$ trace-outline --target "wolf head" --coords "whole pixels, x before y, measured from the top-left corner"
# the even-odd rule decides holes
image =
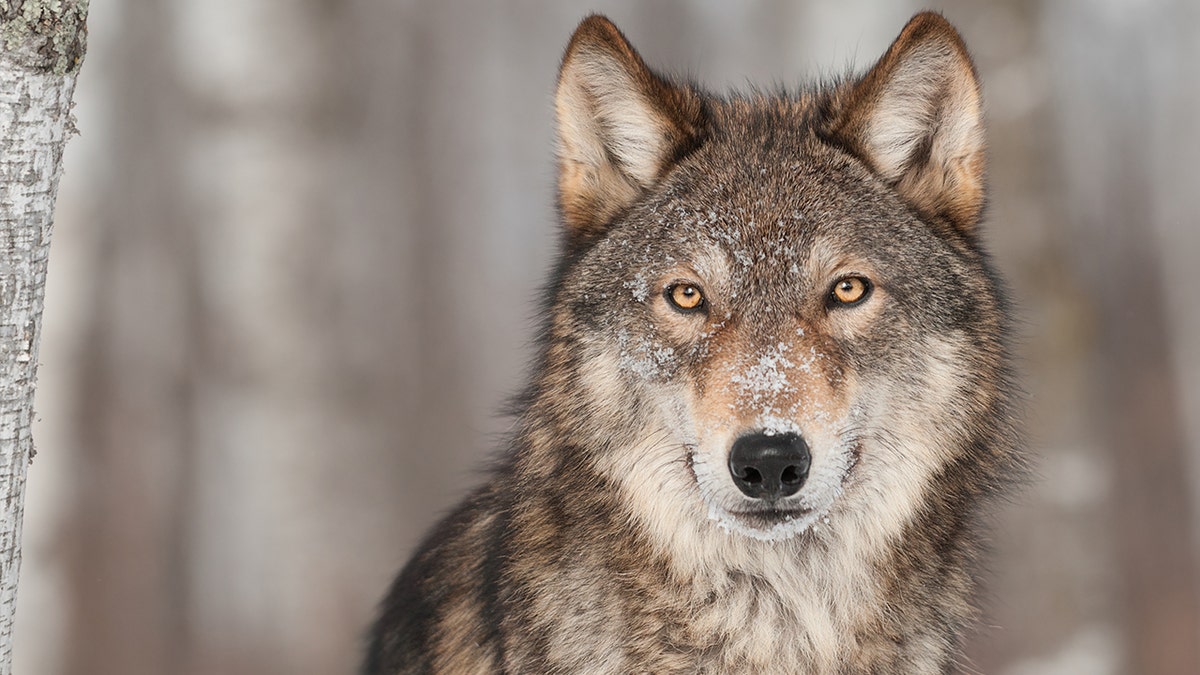
[[[543,375],[534,385],[532,408],[549,423],[555,447],[588,448],[582,461],[620,491],[629,515],[662,539],[683,546],[759,540],[792,547],[836,532],[872,543],[894,538],[930,502],[965,499],[991,481],[993,439],[1005,434],[1007,364],[1003,300],[976,235],[985,193],[981,97],[971,60],[958,34],[941,15],[916,15],[879,61],[862,77],[793,93],[717,97],[653,72],[611,22],[595,15],[581,22],[565,53],[557,85],[558,195],[566,251],[552,294]]]

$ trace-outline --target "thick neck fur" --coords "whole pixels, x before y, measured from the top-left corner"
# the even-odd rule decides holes
[[[954,657],[951,638],[972,615],[970,570],[973,556],[967,523],[974,505],[962,486],[978,482],[958,473],[979,471],[960,462],[926,485],[931,494],[901,502],[915,504],[911,513],[886,513],[887,498],[860,499],[851,483],[843,500],[821,522],[791,539],[765,543],[722,529],[708,517],[687,466],[687,452],[669,429],[564,428],[558,420],[597,419],[595,415],[580,416],[576,407],[588,398],[578,393],[538,397],[524,414],[512,480],[534,499],[511,506],[513,541],[528,542],[529,550],[512,551],[514,577],[529,576],[517,592],[541,596],[555,625],[538,628],[539,616],[531,614],[524,629],[553,631],[538,654],[508,656],[527,666],[619,672],[939,672],[948,668]],[[625,651],[596,653],[579,644],[631,645]],[[613,628],[643,636],[641,642],[624,634],[596,639]],[[611,597],[636,598],[637,602],[612,609]]]

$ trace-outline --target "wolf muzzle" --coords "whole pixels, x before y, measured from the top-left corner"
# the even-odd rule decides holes
[[[807,478],[811,462],[811,455],[806,442],[797,433],[769,434],[761,432],[741,436],[733,444],[729,460],[729,468],[736,485],[744,494],[752,498],[773,502],[791,496],[800,490]]]

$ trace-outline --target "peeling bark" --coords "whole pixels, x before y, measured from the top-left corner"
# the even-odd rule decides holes
[[[67,0],[0,0],[0,372],[0,600],[0,675],[11,673],[13,625],[20,560],[25,477],[33,451],[31,428],[45,282],[54,207],[66,140],[74,131],[70,110],[76,79],[85,48],[87,2]]]

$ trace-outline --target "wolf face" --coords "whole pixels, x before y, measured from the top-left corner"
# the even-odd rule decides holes
[[[485,485],[434,530],[396,581],[373,633],[366,672],[928,673],[949,671],[961,629],[975,613],[971,600],[980,506],[1018,474],[1005,302],[976,234],[984,195],[980,96],[971,61],[957,33],[942,17],[927,13],[915,16],[880,61],[862,77],[795,92],[719,97],[653,73],[614,26],[602,17],[585,18],[566,49],[557,86],[558,196],[564,252],[547,294],[547,319],[530,385],[518,403],[512,445]]]
[[[571,356],[580,400],[595,425],[577,430],[611,450],[597,457],[601,471],[627,491],[635,517],[677,547],[682,534],[707,540],[712,532],[779,543],[802,534],[851,529],[881,545],[912,517],[936,473],[963,451],[974,421],[994,403],[979,382],[1001,377],[998,292],[974,242],[983,182],[979,92],[969,59],[956,34],[940,17],[925,15],[911,24],[871,72],[856,84],[791,94],[718,100],[660,78],[647,69],[618,32],[603,20],[584,22],[568,50],[559,83],[560,197],[571,243],[579,252],[555,299],[553,330]]]

